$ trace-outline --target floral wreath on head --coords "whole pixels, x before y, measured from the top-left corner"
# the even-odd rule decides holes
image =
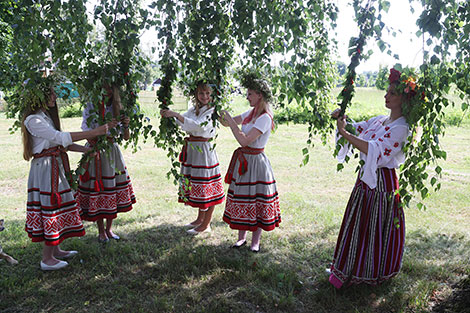
[[[266,102],[272,102],[273,98],[273,96],[271,90],[267,81],[266,80],[259,77],[254,73],[252,72],[248,72],[250,73],[242,73],[241,78],[241,85],[246,88],[249,89],[254,90],[261,93],[263,97]]]
[[[420,117],[425,105],[428,100],[424,86],[418,83],[418,76],[413,69],[404,68],[401,72],[391,67],[388,80],[390,84],[396,84],[395,91],[404,96],[407,101],[403,101],[402,108],[402,112],[410,125],[415,124]]]

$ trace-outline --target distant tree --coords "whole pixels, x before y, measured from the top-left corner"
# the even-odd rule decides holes
[[[367,87],[367,80],[365,75],[363,74],[358,74],[357,78],[356,79],[356,86],[359,87]]]
[[[338,61],[336,63],[336,67],[339,75],[342,76],[346,73],[346,64],[344,62]]]
[[[387,88],[388,84],[388,80],[389,69],[386,67],[384,67],[380,66],[379,69],[375,83],[376,88],[380,90],[384,90]]]

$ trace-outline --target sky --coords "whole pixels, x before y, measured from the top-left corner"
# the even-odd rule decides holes
[[[392,56],[389,56],[386,51],[382,52],[375,43],[375,39],[371,38],[368,42],[365,51],[372,49],[374,53],[368,60],[362,62],[357,69],[358,72],[369,71],[377,71],[380,65],[390,67],[396,63],[400,63],[405,66],[418,67],[422,62],[423,55],[422,50],[422,39],[418,39],[414,34],[419,30],[415,23],[419,16],[420,6],[416,4],[412,7],[416,10],[414,14],[411,13],[409,0],[390,0],[390,7],[388,13],[383,17],[383,21],[387,26],[391,27],[398,33],[395,38],[384,29],[382,39],[391,45]],[[349,65],[349,57],[347,56],[349,39],[353,36],[357,37],[360,32],[354,19],[354,9],[350,6],[344,4],[350,1],[338,0],[337,3],[340,9],[337,23],[339,60]],[[392,57],[395,53],[399,55],[398,61]]]

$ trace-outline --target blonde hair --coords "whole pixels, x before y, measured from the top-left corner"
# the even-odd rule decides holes
[[[265,112],[273,116],[273,113],[271,109],[270,102],[266,99],[264,94],[262,91],[251,89],[253,91],[257,93],[257,94],[261,94],[262,98],[262,101],[260,101],[260,105],[258,108],[258,116],[264,112]]]
[[[208,90],[212,92],[212,88],[208,83],[203,81],[199,81],[197,84],[197,86],[193,93],[193,100],[196,116],[198,116],[200,112],[200,109],[205,105],[202,105],[198,99],[198,95],[199,91],[204,90],[202,91]]]

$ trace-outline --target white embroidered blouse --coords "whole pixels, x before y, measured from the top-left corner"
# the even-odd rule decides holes
[[[377,168],[397,168],[405,161],[405,156],[402,149],[410,133],[409,128],[404,117],[401,117],[386,125],[383,124],[388,118],[388,116],[378,116],[365,121],[353,124],[357,132],[358,137],[368,142],[368,154],[360,153],[360,158],[366,163],[362,166],[360,179],[364,182],[371,188],[376,188],[377,184]],[[352,151],[352,145],[345,145],[338,154],[338,161],[343,162],[346,156]]]
[[[45,149],[61,145],[64,147],[66,147],[72,144],[72,140],[71,136],[69,132],[62,132],[55,129],[52,119],[51,119],[45,112],[41,111],[38,113],[30,115],[25,119],[24,124],[27,129],[32,136],[32,153],[35,154],[39,153]]]
[[[200,110],[199,115],[196,115],[195,109],[194,107],[190,108],[186,113],[181,114],[184,118],[184,123],[182,123],[177,119],[175,118],[177,124],[182,127],[182,130],[193,136],[200,137],[209,138],[213,138],[216,134],[216,128],[213,122],[212,115],[214,111],[214,107],[203,106]]]

